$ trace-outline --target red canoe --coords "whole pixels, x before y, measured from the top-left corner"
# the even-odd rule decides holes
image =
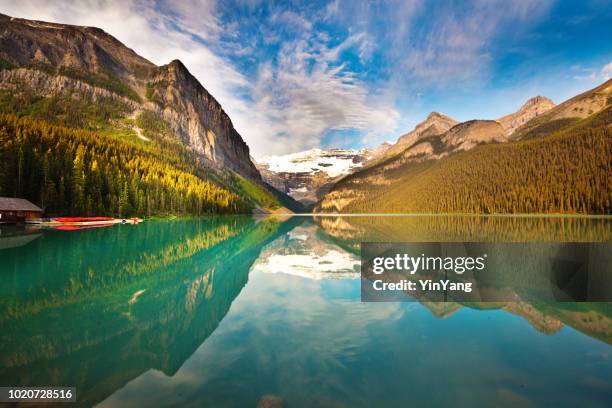
[[[68,231],[73,231],[87,229],[99,228],[110,227],[113,225],[111,224],[107,224],[103,225],[96,225],[80,226],[66,225],[53,227],[53,229],[57,230]]]
[[[58,222],[89,222],[106,221],[110,221],[114,219],[111,217],[64,217],[62,218],[54,218],[53,221]]]

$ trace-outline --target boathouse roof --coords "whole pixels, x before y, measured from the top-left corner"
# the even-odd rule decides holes
[[[0,197],[0,211],[25,211],[42,212],[43,210],[34,204],[27,200],[22,198]]]

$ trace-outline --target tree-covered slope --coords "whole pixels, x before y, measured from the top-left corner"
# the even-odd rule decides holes
[[[211,181],[211,177],[182,146],[137,145],[89,131],[51,125],[46,122],[2,114],[0,120],[0,195],[24,197],[43,206],[48,214],[112,215],[117,216],[175,214],[245,213],[251,210],[251,203],[225,187]]]
[[[612,210],[612,109],[608,108],[585,119],[564,122],[564,126],[554,127],[538,133],[533,129],[538,136],[516,142],[481,145],[469,151],[455,153],[437,160],[431,160],[402,162],[397,158],[349,176],[341,181],[317,205],[315,212],[370,213],[562,213],[609,214]],[[545,122],[537,126],[548,126]]]

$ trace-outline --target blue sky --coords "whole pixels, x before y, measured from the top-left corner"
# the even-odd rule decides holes
[[[442,112],[459,120],[478,118],[493,119],[515,110],[531,96],[546,95],[557,103],[601,83],[612,74],[612,0],[567,1],[541,0],[444,1],[440,0],[368,1],[344,0],[267,2],[256,0],[218,1],[154,1],[134,0],[48,1],[28,0],[19,2],[0,0],[0,12],[19,17],[101,27],[156,64],[164,64],[178,57],[223,105],[256,158],[269,154],[289,153],[315,147],[351,147],[374,146],[386,140],[394,141],[433,111]]]

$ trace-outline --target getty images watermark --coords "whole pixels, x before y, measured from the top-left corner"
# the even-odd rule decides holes
[[[612,245],[608,243],[532,243],[429,242],[425,243],[361,243],[361,299],[365,302],[387,301],[472,302],[549,301],[612,301]]]

